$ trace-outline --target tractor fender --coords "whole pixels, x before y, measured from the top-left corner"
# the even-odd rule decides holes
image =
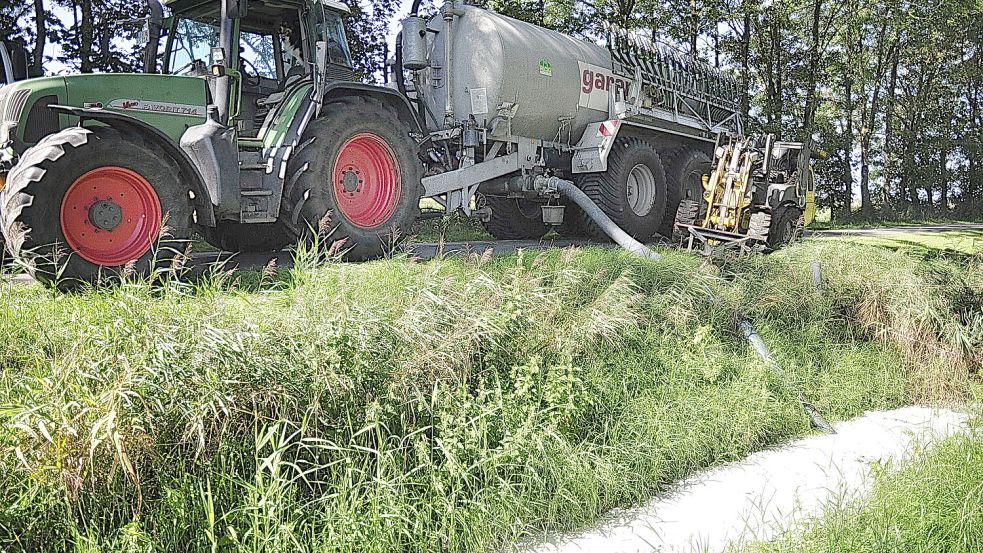
[[[336,99],[355,96],[371,97],[394,107],[401,118],[412,124],[412,132],[420,132],[422,128],[408,98],[397,91],[384,87],[354,82],[343,81],[329,84],[325,89],[322,98],[322,105]]]
[[[179,166],[183,183],[187,183],[193,195],[192,202],[197,215],[196,221],[199,225],[215,226],[215,214],[207,188],[201,175],[188,155],[163,132],[149,124],[131,116],[98,108],[82,108],[70,106],[53,105],[48,107],[57,112],[78,117],[80,125],[86,120],[94,120],[123,132],[137,133],[145,136],[154,143]]]

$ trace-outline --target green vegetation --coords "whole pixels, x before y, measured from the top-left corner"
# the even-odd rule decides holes
[[[734,313],[750,316],[789,374],[789,380],[833,420],[908,402],[965,398],[983,354],[983,267],[977,262],[927,261],[879,248],[812,240],[774,255],[728,261],[722,270],[684,252],[666,251],[662,263],[648,263],[610,249],[557,250],[489,259],[477,256],[416,263],[403,258],[360,264],[324,262],[302,251],[295,269],[232,276],[216,270],[197,282],[128,283],[109,289],[62,295],[36,286],[0,285],[0,512],[0,547],[6,550],[158,551],[454,551],[495,549],[537,529],[585,526],[606,509],[638,502],[668,483],[706,466],[743,457],[752,450],[810,431],[793,393],[765,369],[734,330]],[[823,260],[823,291],[812,287],[811,261]]]
[[[786,552],[791,553],[857,553],[894,551],[923,552],[973,553],[983,550],[983,435],[978,427],[968,435],[959,435],[946,439],[928,452],[921,452],[914,460],[895,471],[895,467],[876,467],[875,473],[877,480],[869,498],[830,509],[820,518],[806,524],[804,530],[770,542],[754,544],[745,549],[750,553]]]
[[[948,254],[963,255],[983,255],[983,230],[949,230],[942,232],[920,231],[914,229],[910,232],[896,233],[885,233],[879,236],[857,236],[845,235],[836,237],[836,239],[861,244],[867,244],[905,250],[925,256],[933,256]]]

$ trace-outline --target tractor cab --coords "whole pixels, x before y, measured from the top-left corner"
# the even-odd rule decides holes
[[[309,85],[317,81],[338,80],[351,81],[354,76],[342,18],[349,12],[348,7],[333,0],[252,0],[246,9],[243,1],[234,16],[223,18],[229,35],[228,46],[222,43],[222,3],[211,0],[170,0],[165,4],[172,14],[162,22],[163,57],[161,69],[164,74],[199,76],[206,78],[228,76],[233,81],[229,90],[227,110],[223,123],[237,126],[242,137],[260,138],[266,122],[275,109],[291,96],[289,92],[304,83]],[[213,98],[220,96],[213,91]]]

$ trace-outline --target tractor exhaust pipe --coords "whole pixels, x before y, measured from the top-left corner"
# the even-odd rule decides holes
[[[148,40],[145,46],[143,64],[145,73],[157,73],[157,57],[163,23],[163,8],[159,0],[147,0],[148,14],[146,26],[148,34]]]
[[[582,191],[571,182],[553,177],[552,184],[559,193],[579,206],[586,214],[594,222],[617,244],[633,254],[640,257],[654,261],[660,260],[662,256],[632,237],[620,228]]]

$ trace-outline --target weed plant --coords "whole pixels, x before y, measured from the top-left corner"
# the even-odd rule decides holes
[[[788,381],[834,420],[905,403],[963,399],[981,363],[983,285],[979,263],[928,262],[878,248],[806,242],[778,254],[734,260],[721,269],[687,253],[666,250],[660,263],[643,262],[618,251],[594,248],[417,261],[403,257],[361,264],[339,263],[311,248],[299,248],[296,268],[237,275],[216,267],[197,281],[158,277],[153,285],[126,279],[115,287],[62,294],[36,286],[0,284],[0,546],[10,551],[470,551],[503,549],[529,532],[584,526],[608,509],[639,502],[675,479],[810,430],[793,391],[764,367],[733,328],[736,312],[751,317],[789,375]],[[822,261],[825,277],[819,290],[812,285],[811,261]]]

